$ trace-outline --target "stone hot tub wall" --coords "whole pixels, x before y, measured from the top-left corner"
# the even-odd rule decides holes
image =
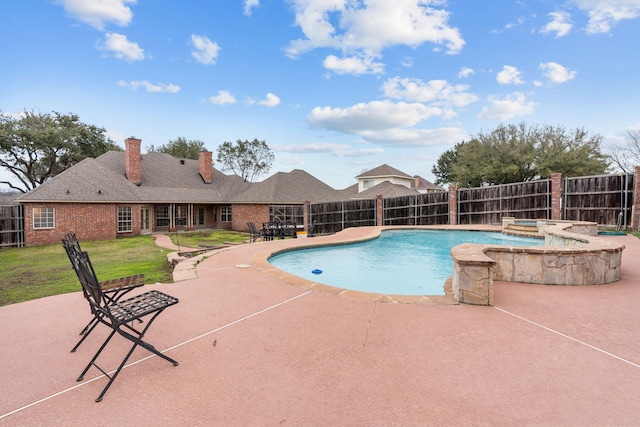
[[[493,280],[553,285],[594,285],[614,282],[621,278],[621,256],[624,245],[597,237],[597,223],[576,222],[572,223],[562,222],[542,227],[545,238],[545,246],[535,247],[523,247],[469,244],[456,245],[451,252],[454,263],[452,282],[454,297],[461,303],[481,305],[493,305]]]

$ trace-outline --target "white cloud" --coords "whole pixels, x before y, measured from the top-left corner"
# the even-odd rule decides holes
[[[102,31],[107,23],[113,23],[119,26],[127,26],[131,21],[133,14],[127,4],[136,4],[138,0],[58,0],[63,6],[66,12],[74,18]]]
[[[571,0],[571,3],[587,13],[589,17],[589,22],[586,29],[587,33],[593,34],[602,33],[607,33],[620,21],[624,19],[637,19],[640,15],[640,0]]]
[[[305,36],[291,42],[286,50],[287,56],[294,57],[317,48],[332,48],[342,51],[345,58],[358,58],[362,64],[373,63],[385,48],[400,45],[416,47],[426,43],[434,43],[437,47],[445,46],[449,54],[459,53],[465,43],[457,28],[448,25],[449,12],[443,8],[438,8],[445,3],[439,0],[400,0],[390,1],[368,0],[357,1],[347,0],[292,0],[296,17],[295,21]],[[329,60],[329,65],[340,65],[335,57]],[[345,67],[336,67],[341,71]]]
[[[329,154],[335,157],[366,157],[381,154],[385,151],[381,148],[369,148],[355,149],[347,144],[343,144],[319,142],[313,142],[311,143],[293,145],[276,145],[273,147],[275,151],[282,152],[304,154]]]
[[[257,7],[259,6],[259,0],[245,0],[244,5],[244,15],[249,16],[251,16],[252,10]]]
[[[430,129],[417,128],[421,123],[433,117],[446,115],[448,110],[426,106],[421,103],[412,103],[384,101],[373,101],[373,102],[357,104],[347,108],[316,107],[309,114],[307,120],[312,127],[321,128],[343,133],[361,136],[363,140],[380,145],[399,146],[425,146],[459,142],[464,134],[461,130],[454,128]]]
[[[191,34],[191,43],[194,48],[191,53],[194,58],[199,62],[205,64],[214,64],[220,50],[221,49],[217,43],[212,41],[208,37]]]
[[[385,96],[391,98],[414,102],[432,103],[438,105],[458,107],[462,107],[470,104],[478,100],[477,96],[468,92],[469,86],[465,85],[451,85],[445,80],[432,80],[426,83],[419,79],[415,79],[395,77],[384,82],[382,87]]]
[[[127,87],[132,90],[136,90],[139,88],[144,88],[147,92],[152,93],[176,93],[180,90],[180,86],[172,84],[153,84],[145,80],[143,81],[133,81],[127,82],[122,80],[118,82],[119,86],[123,87]]]
[[[521,77],[521,73],[516,67],[505,65],[501,71],[497,75],[496,79],[498,83],[503,85],[510,84],[518,85],[524,83]]]
[[[347,108],[314,107],[308,116],[308,121],[312,127],[323,128],[350,134],[359,134],[366,132],[413,126],[422,121],[442,114],[442,109],[426,106],[420,103],[412,103],[384,101],[375,101],[367,103],[360,103]]]
[[[269,107],[274,107],[280,104],[281,101],[279,97],[271,93],[267,93],[266,98],[266,99],[257,103],[261,105]]]
[[[444,127],[446,128],[426,129],[394,129],[378,132],[365,133],[363,136],[368,141],[382,145],[404,146],[408,147],[444,145],[452,145],[461,141],[470,139],[470,135],[461,129],[452,127]]]
[[[560,11],[552,12],[548,14],[551,20],[541,31],[541,32],[545,34],[550,33],[555,33],[556,37],[557,38],[568,35],[572,28],[571,19],[570,15],[566,12]]]
[[[267,93],[265,99],[259,101],[249,100],[250,105],[251,104],[256,104],[272,108],[280,104],[281,102],[280,98],[272,93]]]
[[[475,71],[472,69],[468,67],[462,67],[458,74],[459,79],[460,78],[466,78],[473,74],[475,74]]]
[[[105,50],[111,51],[116,58],[130,62],[142,60],[145,58],[144,50],[136,43],[129,41],[125,35],[114,33],[106,33],[105,38],[105,44],[101,47]]]
[[[535,112],[536,103],[527,100],[525,94],[521,92],[516,92],[501,99],[489,98],[490,102],[488,106],[484,107],[482,112],[477,117],[478,119],[485,120],[494,119],[503,120],[507,120],[514,117],[522,116],[532,114]]]
[[[378,62],[374,62],[375,57],[355,57],[339,58],[333,55],[328,55],[323,62],[323,66],[327,69],[336,73],[337,74],[350,74],[354,75],[367,74],[379,74],[383,72],[384,68],[384,64]]]
[[[538,66],[543,71],[543,75],[552,83],[557,84],[564,83],[575,78],[577,71],[571,71],[565,67],[557,63],[553,62],[549,62],[547,63],[542,63]]]
[[[221,90],[217,92],[217,95],[209,97],[208,100],[210,103],[220,105],[228,104],[232,104],[236,103],[235,97],[229,92],[225,90]]]

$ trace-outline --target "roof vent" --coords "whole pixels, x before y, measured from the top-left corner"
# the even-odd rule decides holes
[[[185,160],[183,159],[181,159],[180,162],[180,164],[184,165],[185,164]]]

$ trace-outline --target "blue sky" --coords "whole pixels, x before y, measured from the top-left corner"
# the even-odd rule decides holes
[[[163,0],[15,0],[3,3],[3,24],[0,28],[0,112],[13,115],[23,111],[76,113],[84,123],[105,127],[108,136],[123,147],[126,136],[142,138],[143,151],[151,144],[159,146],[179,137],[204,141],[206,148],[214,152],[223,141],[264,139],[277,157],[270,173],[303,169],[339,190],[355,183],[355,176],[384,163],[433,181],[432,166],[444,151],[482,131],[490,131],[501,123],[549,124],[584,129],[605,136],[605,144],[623,144],[627,131],[640,129],[640,0],[448,0],[256,0],[234,1],[191,0],[182,2]]]

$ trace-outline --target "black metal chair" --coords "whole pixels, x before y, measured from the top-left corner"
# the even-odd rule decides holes
[[[157,317],[167,308],[178,303],[178,299],[164,293],[154,290],[117,302],[112,302],[105,295],[90,265],[86,253],[73,251],[71,256],[73,265],[77,270],[79,279],[96,320],[112,329],[111,332],[76,381],[82,381],[89,369],[94,366],[110,380],[95,401],[99,403],[136,348],[140,346],[177,366],[178,362],[160,352],[153,346],[143,340],[144,336]],[[96,360],[116,333],[131,341],[133,345],[116,370],[111,374],[106,370],[97,365]],[[137,330],[130,324],[147,316],[150,316],[141,331]]]
[[[264,234],[262,231],[258,231],[254,223],[252,222],[247,222],[247,225],[250,231],[251,238],[251,242],[256,242],[259,237],[263,237],[264,239]]]
[[[135,275],[99,282],[105,297],[110,303],[114,303],[121,299],[126,294],[132,290],[145,284],[145,277],[143,273]],[[77,236],[73,233],[67,233],[62,240],[64,247],[77,275],[79,274],[73,259],[74,254],[83,252],[78,241]],[[99,323],[95,315],[84,328],[80,331],[81,338],[70,352],[75,352],[77,349]],[[96,276],[95,271],[88,255],[86,254],[88,266],[89,266],[93,275]],[[85,292],[85,298],[89,297]]]

